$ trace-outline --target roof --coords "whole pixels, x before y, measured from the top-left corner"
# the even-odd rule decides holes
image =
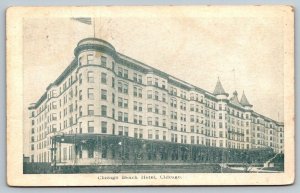
[[[240,104],[244,106],[250,106],[251,107],[252,106],[249,102],[244,92],[244,90],[241,98],[240,103]]]
[[[237,106],[241,106],[240,101],[239,103],[238,95],[237,91],[234,91],[233,95],[234,96],[230,98],[230,102],[235,105]]]
[[[226,93],[221,83],[219,77],[215,88],[213,94],[216,95],[227,95],[228,97],[228,93]]]

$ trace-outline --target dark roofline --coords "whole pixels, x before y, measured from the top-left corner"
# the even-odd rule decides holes
[[[232,106],[239,109],[243,111],[247,111],[244,107],[240,106],[236,105],[238,104],[232,103],[229,99],[228,105]]]
[[[125,55],[121,53],[117,52],[117,54],[121,60],[125,60],[124,59],[120,57],[123,57],[139,64],[140,66],[141,64],[144,70],[145,70],[144,73],[152,73],[161,77],[164,78],[168,79],[171,83],[175,83],[177,85],[182,85],[179,87],[183,86],[183,89],[189,90],[194,89],[197,91],[202,93],[203,94],[207,93],[211,95],[213,95],[212,93],[196,86],[189,83],[173,76],[169,74],[157,69],[146,64],[142,62]],[[126,60],[128,61],[125,61],[138,66],[137,64],[131,63],[133,62]],[[172,79],[172,80],[170,79],[171,77]]]
[[[43,102],[47,99],[47,92],[44,92],[44,93],[34,105],[35,106],[30,105],[32,106],[28,107],[29,110],[35,109]]]
[[[75,70],[76,68],[78,64],[77,65],[77,60],[74,58],[72,62],[69,65],[62,73],[54,82],[54,85],[58,86],[60,83],[64,81],[68,74],[69,75],[72,71],[73,73],[74,68]]]
[[[108,45],[114,50],[115,50],[114,46],[110,43],[105,40],[93,37],[87,37],[89,38],[85,38],[81,40],[77,43],[77,46],[79,46],[82,42],[91,40],[96,41],[102,42]]]
[[[277,125],[280,126],[284,126],[284,123],[283,122],[279,122],[274,120],[270,118],[260,114],[254,111],[253,112],[253,113],[255,116],[263,118],[264,120],[269,122],[273,122]]]
[[[46,90],[40,99],[36,102],[34,106],[30,106],[29,108],[31,109],[35,109],[36,108],[43,102],[47,99],[47,91],[53,86],[57,86],[72,72],[73,72],[74,68],[75,70],[77,66],[77,60],[75,59],[73,59],[71,63],[68,66],[59,76],[53,83],[49,84],[49,85],[46,89]]]

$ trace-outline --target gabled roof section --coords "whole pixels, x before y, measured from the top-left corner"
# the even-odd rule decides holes
[[[240,101],[240,103],[241,105],[246,106],[252,107],[252,106],[249,102],[244,92],[244,90]]]
[[[228,96],[228,93],[226,93],[221,83],[219,77],[215,88],[213,94],[216,95],[224,95]]]

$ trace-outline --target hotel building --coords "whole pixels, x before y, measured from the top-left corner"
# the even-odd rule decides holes
[[[148,146],[142,143],[192,145],[191,147],[207,147],[228,150],[236,150],[250,151],[254,149],[271,149],[276,153],[284,153],[284,127],[283,123],[275,121],[252,110],[252,106],[243,91],[240,99],[236,90],[231,97],[224,89],[219,79],[213,92],[204,90],[117,52],[111,44],[103,40],[95,38],[87,38],[80,41],[74,51],[75,58],[59,77],[47,87],[46,91],[37,102],[30,105],[29,109],[31,128],[28,129],[30,138],[30,162],[44,162],[72,164],[95,164],[95,160],[100,160],[104,164],[109,164],[116,158],[119,150],[126,159],[132,151],[136,152],[141,150],[133,150],[129,144],[124,139],[132,140],[136,143],[140,143],[139,147],[147,150]],[[165,159],[178,159],[178,155],[170,152]],[[136,154],[139,159],[146,159],[147,155]],[[113,142],[104,141],[103,137],[110,138]],[[178,146],[186,148],[190,146]]]

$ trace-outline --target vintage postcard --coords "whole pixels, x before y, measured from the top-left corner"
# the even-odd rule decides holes
[[[7,10],[7,183],[12,186],[161,186],[216,185],[280,185],[293,183],[295,173],[294,140],[294,9],[290,6],[167,6],[123,7],[12,7]]]

